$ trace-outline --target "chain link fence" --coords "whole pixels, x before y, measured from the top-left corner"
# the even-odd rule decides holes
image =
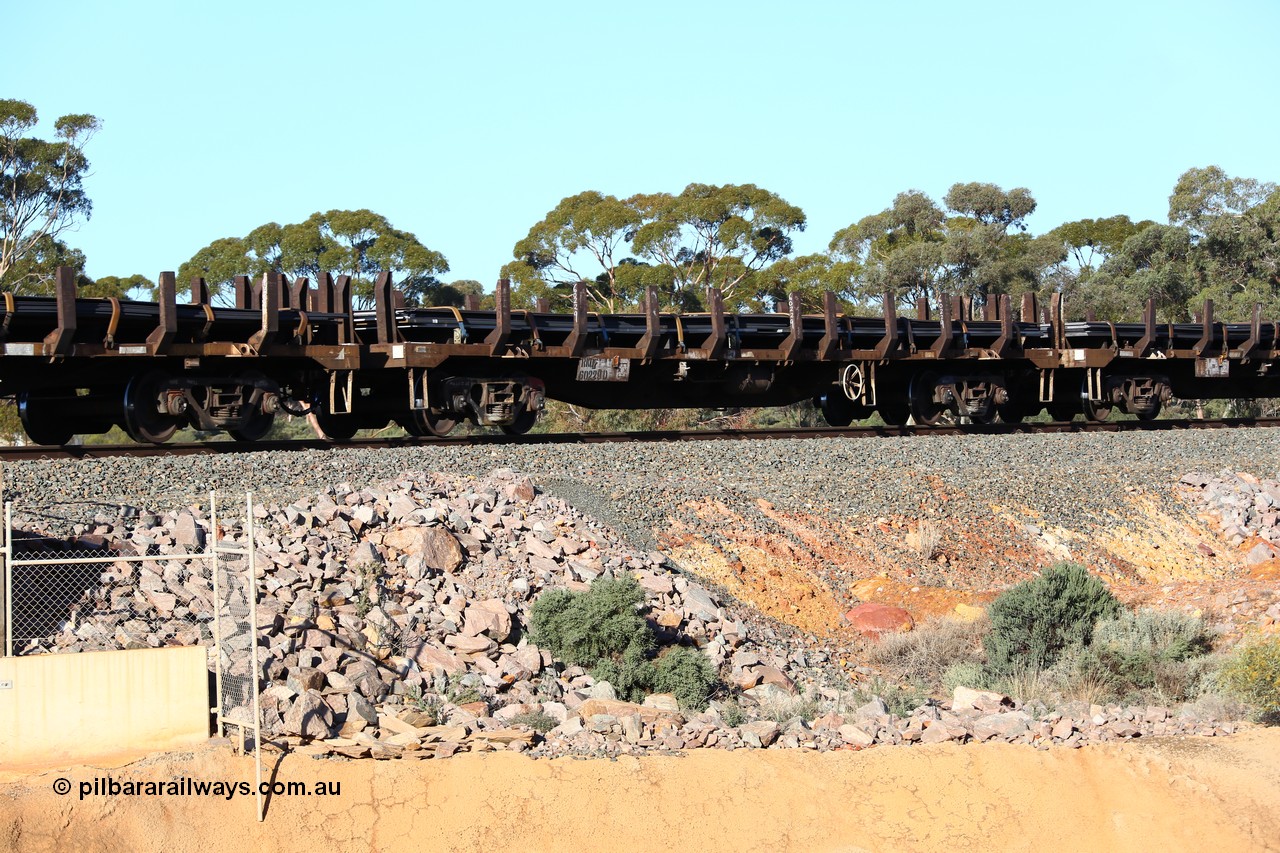
[[[212,646],[213,594],[209,523],[195,508],[161,517],[131,508],[78,503],[45,508],[5,504],[4,552],[5,562],[5,654],[15,655],[199,645]]]
[[[223,517],[218,516],[218,495],[210,493],[206,503],[159,515],[127,505],[76,501],[43,508],[4,503],[3,549],[4,569],[0,598],[5,654],[28,655],[203,645],[214,682],[214,710],[219,735],[237,737],[242,751],[254,750],[257,780],[261,784],[261,627],[258,622],[252,496]],[[263,800],[258,790],[258,816],[263,817]]]

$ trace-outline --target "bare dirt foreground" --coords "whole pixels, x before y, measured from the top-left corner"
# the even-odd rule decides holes
[[[110,775],[115,781],[252,780],[252,763],[222,746],[184,754],[161,754],[131,763],[0,775],[0,848],[15,851],[141,851],[492,850],[902,850],[1241,851],[1280,850],[1280,729],[1248,729],[1234,738],[1183,738],[1045,751],[1005,744],[924,746],[833,752],[700,750],[681,756],[579,760],[534,760],[511,753],[470,754],[426,762],[318,761],[291,754],[276,767],[275,781],[342,784],[338,796],[276,796],[262,824],[253,820],[254,798],[201,796],[79,797],[79,783]],[[53,791],[56,779],[70,780],[72,791],[63,797]]]

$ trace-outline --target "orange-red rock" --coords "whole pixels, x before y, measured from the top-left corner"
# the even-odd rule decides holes
[[[856,606],[848,611],[845,615],[851,626],[865,636],[875,637],[885,633],[910,631],[914,626],[914,621],[910,613],[902,608],[872,603],[865,603]]]

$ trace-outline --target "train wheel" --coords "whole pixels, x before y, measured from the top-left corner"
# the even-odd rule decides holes
[[[337,442],[350,440],[355,434],[359,427],[358,421],[350,414],[338,415],[314,408],[308,416],[308,421],[316,435],[323,440]]]
[[[878,402],[876,410],[885,424],[892,426],[903,426],[911,414],[909,400],[905,397],[888,397]]]
[[[1080,413],[1080,409],[1075,405],[1073,401],[1056,400],[1049,402],[1046,407],[1049,414],[1053,421],[1057,422],[1068,423],[1072,421],[1076,415]]]
[[[911,380],[908,392],[910,412],[916,423],[920,425],[932,426],[938,423],[947,409],[943,404],[935,402],[933,398],[938,382],[936,375],[932,373],[926,372],[914,375]]]
[[[833,389],[820,397],[817,402],[825,421],[832,427],[847,427],[853,422],[856,414],[853,402],[846,397],[843,391]]]
[[[17,399],[19,416],[24,429],[31,441],[39,445],[63,445],[69,442],[74,434],[65,412],[60,409],[57,392],[41,391],[27,391],[19,394]]]
[[[1097,422],[1105,422],[1110,416],[1114,407],[1112,403],[1105,400],[1093,401],[1089,399],[1087,381],[1081,392],[1081,408],[1086,420]]]
[[[1113,406],[1109,403],[1102,401],[1092,401],[1085,399],[1082,402],[1083,412],[1087,420],[1097,422],[1104,422],[1109,418],[1113,410]]]
[[[510,424],[500,426],[501,431],[508,435],[522,435],[529,432],[535,424],[537,419],[537,412],[526,409]]]
[[[1153,421],[1158,417],[1162,409],[1162,405],[1161,401],[1157,399],[1153,403],[1152,407],[1147,411],[1138,411],[1134,413],[1139,421]]]
[[[243,442],[255,442],[260,440],[268,434],[274,425],[275,416],[258,410],[244,425],[237,429],[229,429],[228,432],[235,440]]]
[[[415,410],[399,420],[400,425],[411,435],[421,437],[430,435],[440,437],[444,437],[451,433],[458,423],[457,419],[446,417],[443,413],[433,410]]]
[[[158,395],[165,378],[159,371],[135,375],[124,391],[124,429],[134,441],[145,443],[162,444],[170,439],[179,427],[180,421],[177,416],[161,413],[158,408]]]

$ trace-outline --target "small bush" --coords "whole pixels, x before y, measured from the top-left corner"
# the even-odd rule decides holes
[[[1107,695],[1145,699],[1151,693],[1163,701],[1185,701],[1198,695],[1202,688],[1203,669],[1192,662],[1211,651],[1212,637],[1203,619],[1179,612],[1145,609],[1135,612],[1124,612],[1114,619],[1099,621],[1095,627],[1090,648],[1078,655],[1073,667],[1075,678],[1085,684],[1108,688]]]
[[[758,712],[761,719],[784,724],[795,718],[811,721],[822,713],[822,706],[815,698],[800,696],[766,700],[761,704]]]
[[[927,692],[914,685],[905,686],[877,677],[856,683],[851,696],[854,707],[870,702],[874,698],[878,697],[884,701],[891,714],[902,717],[907,716],[915,710],[931,700]]]
[[[992,628],[984,639],[988,673],[995,678],[1008,677],[1020,672],[1039,671],[1051,665],[1070,647],[1090,644],[1095,624],[1100,620],[1115,617],[1120,611],[1120,604],[1102,581],[1092,575],[1081,565],[1064,563],[1049,568],[1041,576],[1014,586],[997,597],[988,608]]]
[[[1124,612],[1114,619],[1098,621],[1093,632],[1093,648],[1127,658],[1149,658],[1162,661],[1183,661],[1206,654],[1211,650],[1212,636],[1203,618],[1171,610],[1144,609],[1134,612]]]
[[[637,612],[637,607],[644,599],[644,594],[637,581],[629,576],[617,578],[601,576],[593,581],[588,591],[580,593],[559,589],[549,590],[536,600],[531,611],[530,637],[533,643],[551,651],[555,657],[569,664],[591,668],[606,660],[618,660],[633,646],[645,653],[652,648],[653,637],[644,620]]]
[[[518,725],[523,725],[541,734],[545,734],[558,725],[554,718],[542,711],[532,711],[522,713],[512,718],[511,723]]]
[[[655,665],[647,657],[648,648],[639,644],[632,644],[623,653],[618,660],[609,659],[603,660],[590,670],[591,677],[597,681],[607,681],[614,689],[618,697],[627,701],[640,702],[648,693],[652,692],[656,677]]]
[[[1266,640],[1254,641],[1237,649],[1227,661],[1221,673],[1221,680],[1224,687],[1255,710],[1260,717],[1272,722],[1280,722],[1280,637],[1273,637]]]
[[[967,621],[952,618],[924,621],[912,631],[885,635],[868,650],[871,663],[899,680],[931,690],[946,686],[943,682],[948,671],[957,664],[980,664],[983,659],[982,639],[988,628],[987,620]]]
[[[431,716],[432,720],[428,725],[437,725],[442,719],[442,702],[438,696],[432,695],[424,695],[421,685],[408,685],[404,693],[406,704],[418,710]]]
[[[1014,666],[1011,670],[1001,676],[990,681],[987,688],[1014,698],[1024,705],[1035,703],[1046,705],[1053,704],[1055,697],[1054,681],[1046,671],[1038,668]]]
[[[484,696],[478,685],[482,683],[475,674],[467,674],[455,673],[437,677],[435,684],[436,692],[448,702],[455,705],[461,705],[483,700]]]
[[[677,646],[671,649],[654,663],[654,692],[673,693],[682,708],[700,711],[706,708],[710,694],[717,680],[716,670],[704,654],[690,648]]]
[[[949,666],[941,677],[940,685],[946,693],[953,693],[957,686],[962,686],[974,689],[983,690],[989,689],[989,681],[984,664],[977,661],[960,661]]]
[[[727,702],[719,706],[719,710],[721,718],[726,725],[731,727],[735,727],[740,725],[746,721],[746,713],[736,700]]]

